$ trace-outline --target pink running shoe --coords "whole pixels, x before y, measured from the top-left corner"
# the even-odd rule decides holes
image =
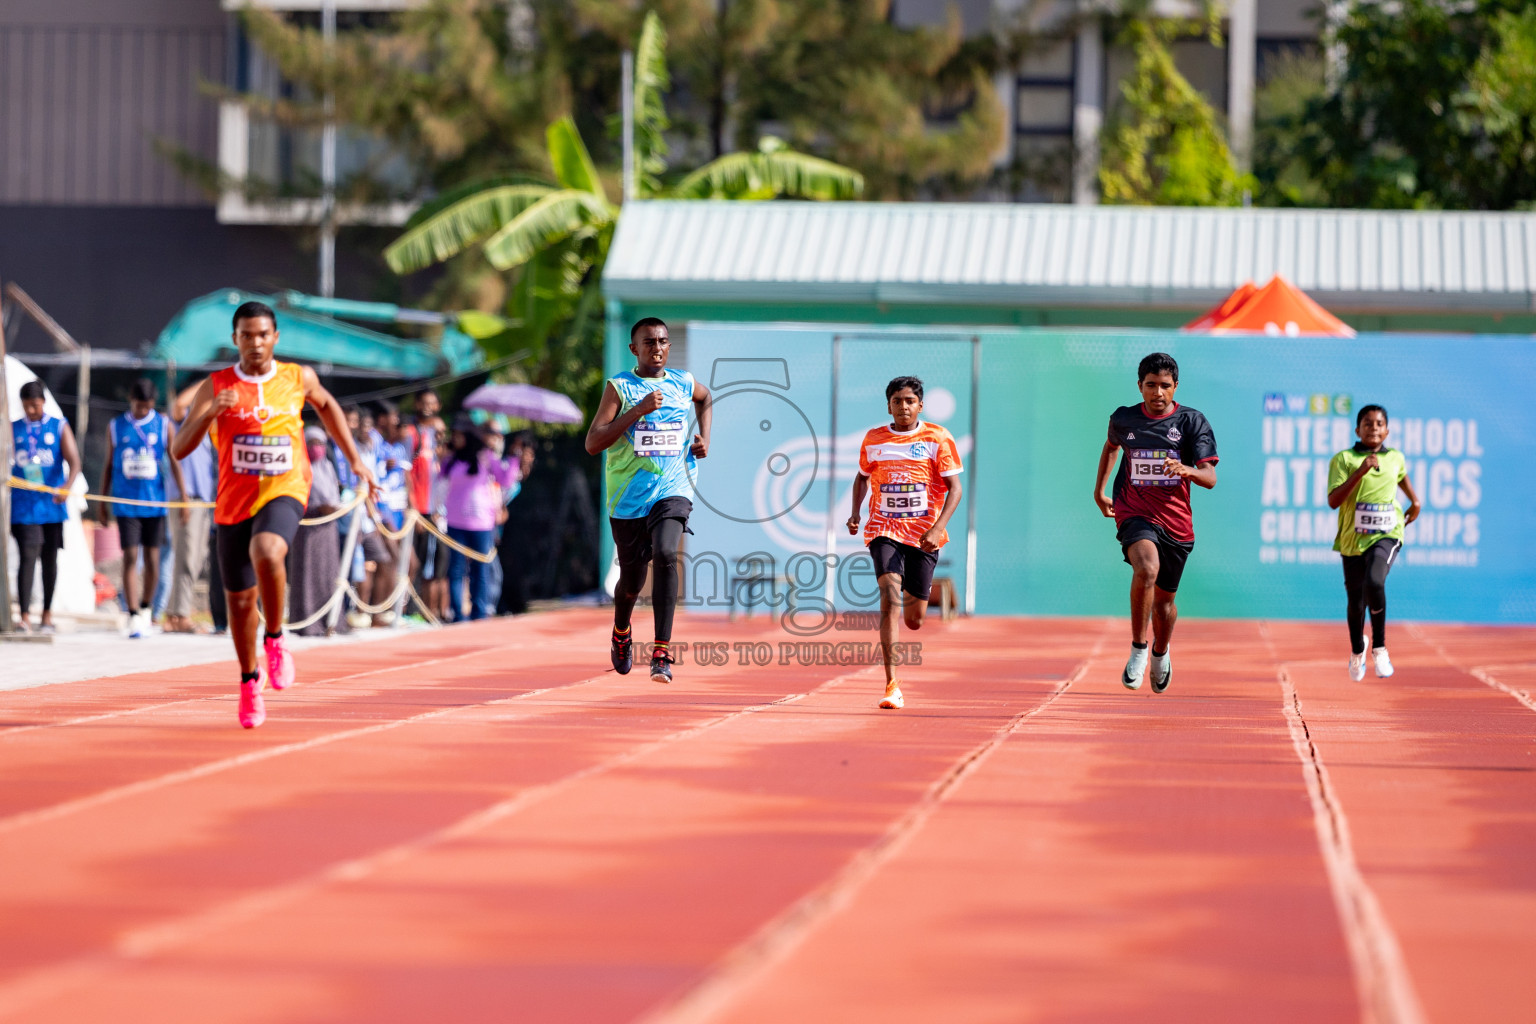
[[[259,677],[253,681],[245,681],[240,684],[238,719],[243,728],[250,729],[261,725],[266,717],[263,698],[261,694],[263,679]]]
[[[295,681],[295,670],[292,655],[286,649],[284,635],[276,638],[267,638],[263,641],[266,660],[267,676],[274,690],[284,690]]]

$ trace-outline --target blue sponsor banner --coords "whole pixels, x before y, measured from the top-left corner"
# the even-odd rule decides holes
[[[1338,514],[1327,507],[1327,465],[1333,453],[1354,443],[1355,411],[1368,403],[1390,411],[1389,445],[1402,451],[1423,507],[1389,580],[1393,618],[1478,622],[1536,622],[1536,480],[1526,458],[1536,419],[1528,391],[1536,378],[1536,340],[1523,336],[1364,335],[1351,339],[1188,335],[1170,331],[985,330],[973,436],[970,335],[961,329],[691,324],[687,367],[716,390],[717,403],[710,459],[700,465],[692,550],[718,554],[721,578],[738,573],[743,556],[761,555],[806,598],[821,594],[839,608],[870,607],[874,587],[856,556],[862,545],[842,528],[860,436],[884,417],[884,382],[904,371],[924,378],[930,390],[924,417],[945,424],[958,439],[965,464],[966,503],[975,501],[975,554],[967,551],[968,506],[955,515],[940,571],[974,592],[977,613],[1125,615],[1129,578],[1113,530],[1091,501],[1094,472],[1111,411],[1138,401],[1134,369],[1144,354],[1166,350],[1181,363],[1179,401],[1203,411],[1213,425],[1221,458],[1216,489],[1193,494],[1196,544],[1179,592],[1184,613],[1218,617],[1340,619],[1344,598],[1339,556],[1332,549]]]

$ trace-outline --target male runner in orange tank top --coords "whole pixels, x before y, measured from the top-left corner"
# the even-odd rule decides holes
[[[172,454],[179,460],[191,455],[206,433],[211,435],[218,453],[218,483],[215,515],[217,550],[228,605],[230,630],[242,672],[238,718],[242,727],[253,728],[264,722],[263,671],[257,655],[258,593],[266,620],[265,675],[276,689],[285,689],[294,680],[293,660],[284,643],[283,627],[286,598],[286,556],[308,499],[312,473],[303,436],[302,405],[310,403],[372,497],[377,499],[377,483],[356,448],[338,403],[309,368],[273,359],[279,334],[272,309],[261,302],[246,302],[234,312],[233,339],[240,356],[237,365],[215,373],[199,385],[186,420],[174,439]]]

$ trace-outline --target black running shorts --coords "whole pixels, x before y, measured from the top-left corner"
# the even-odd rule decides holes
[[[119,515],[117,521],[121,545],[124,549],[142,547],[157,549],[162,546],[165,530],[165,515],[149,517],[127,517]]]
[[[216,525],[216,545],[223,586],[227,592],[236,593],[256,587],[257,579],[250,555],[250,546],[253,536],[258,533],[271,533],[282,537],[286,544],[291,545],[304,513],[304,506],[292,496],[280,496],[270,501],[253,516],[237,523]]]
[[[1125,561],[1130,564],[1128,553],[1130,545],[1140,540],[1151,540],[1158,548],[1159,567],[1155,585],[1165,592],[1173,593],[1177,591],[1188,558],[1194,547],[1193,542],[1182,542],[1172,539],[1160,526],[1145,518],[1133,517],[1126,520],[1117,530],[1117,538],[1121,545]]]
[[[877,578],[887,574],[896,573],[902,575],[902,588],[906,593],[923,601],[930,599],[932,580],[938,558],[938,552],[929,552],[884,536],[879,536],[870,541],[868,549],[873,561]]]
[[[631,566],[649,563],[653,558],[652,531],[665,519],[677,519],[683,522],[685,532],[691,533],[686,524],[692,509],[692,502],[686,498],[675,496],[657,500],[644,518],[626,519],[610,518],[610,525],[615,546],[616,559],[621,566]]]

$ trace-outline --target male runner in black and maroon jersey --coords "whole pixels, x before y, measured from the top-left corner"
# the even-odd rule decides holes
[[[1213,431],[1201,412],[1173,401],[1179,380],[1176,360],[1162,352],[1144,357],[1137,370],[1142,403],[1117,409],[1110,418],[1108,434],[1099,459],[1094,498],[1104,516],[1114,518],[1125,561],[1133,567],[1131,598],[1132,649],[1121,680],[1128,689],[1138,689],[1148,665],[1147,626],[1152,625],[1151,679],[1152,691],[1162,693],[1171,682],[1170,642],[1177,616],[1175,596],[1187,559],[1194,546],[1190,483],[1210,489],[1216,485],[1217,449]],[[1104,487],[1119,448],[1126,451],[1115,478],[1112,498],[1104,496]]]

